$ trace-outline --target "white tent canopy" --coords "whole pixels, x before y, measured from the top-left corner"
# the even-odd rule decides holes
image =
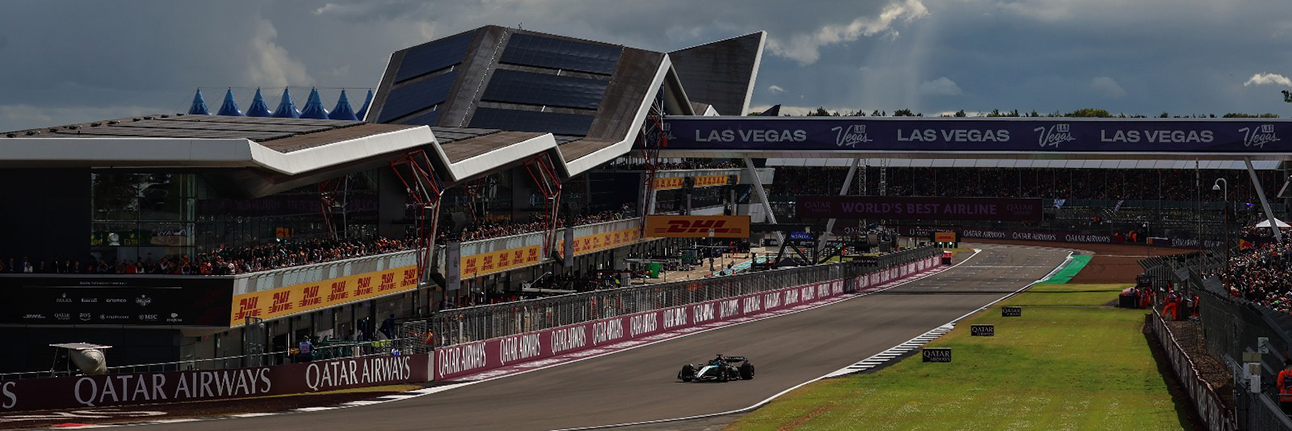
[[[1287,228],[1292,227],[1286,223],[1274,217],[1274,223],[1276,227],[1283,228]],[[1266,220],[1256,224],[1254,227],[1259,228],[1267,228],[1271,227],[1270,220]]]

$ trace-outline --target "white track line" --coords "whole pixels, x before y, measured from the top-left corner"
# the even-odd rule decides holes
[[[597,354],[526,370],[477,380],[418,389],[398,394],[399,399],[390,399],[391,395],[384,396],[364,403],[349,402],[325,407],[308,407],[263,414],[272,415],[332,410],[386,403],[420,397],[450,390],[555,367],[562,366],[617,353],[631,350],[706,332],[799,313],[888,290],[930,277],[955,268],[978,255],[981,250],[975,248],[975,253],[960,263],[941,269],[933,268],[924,273],[911,274],[908,279],[887,282],[892,286],[863,293],[830,298],[837,300],[799,306],[789,309],[788,312],[776,314],[764,313],[765,317],[734,319],[728,324],[704,328],[690,327],[691,331],[680,331],[674,336],[630,346],[622,349],[605,351]],[[231,419],[241,417],[236,414],[218,417],[175,419],[165,419],[154,421],[111,424],[95,424],[95,427],[109,427],[138,426],[199,421]],[[760,406],[785,393],[803,385],[799,385],[777,394],[752,407]],[[590,429],[626,426],[635,424],[623,424],[571,429]],[[653,423],[691,419],[689,418],[661,420],[641,423]],[[728,414],[732,411],[713,415],[699,416],[695,418]]]
[[[560,429],[555,431],[576,431],[600,429],[683,421],[744,413],[751,411],[769,403],[779,397],[801,387],[832,376],[839,371],[835,371],[802,383],[782,391],[756,404],[740,409],[717,413],[697,415],[686,417],[606,425]],[[946,328],[942,333],[948,332],[955,323],[967,317],[1015,295],[1038,283],[1049,279],[1072,260],[1072,252],[1069,253],[1065,260],[1044,277],[1032,282],[1009,294],[955,319],[931,331],[913,339],[907,343],[920,339],[932,340],[931,334]],[[974,249],[975,253],[964,261],[945,270],[949,270],[964,263],[981,252],[981,249]]]
[[[552,431],[579,431],[622,427],[684,421],[744,413],[758,408],[769,403],[779,397],[803,386],[816,382],[829,376],[827,374],[796,385],[775,394],[753,405],[743,408],[724,412],[704,414],[685,417],[604,425],[558,429]],[[927,278],[921,277],[912,279],[897,285],[848,298],[848,300],[884,291]],[[969,261],[980,254],[981,249],[974,249],[974,254],[962,261],[938,273],[951,270]]]

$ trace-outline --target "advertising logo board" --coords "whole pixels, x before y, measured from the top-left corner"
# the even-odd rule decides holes
[[[416,289],[418,284],[416,266],[408,266],[318,281],[237,295],[233,297],[226,322],[231,327],[243,326],[247,317],[271,319],[363,300],[380,297],[395,293]]]
[[[426,354],[393,356],[373,356],[261,367],[219,370],[139,373],[15,380],[0,383],[0,412],[130,405],[169,402],[240,398],[327,391],[360,387],[429,381],[431,376],[430,356]]]
[[[796,212],[799,217],[823,219],[831,218],[860,219],[946,220],[1037,221],[1042,219],[1042,199],[980,198],[898,197],[863,196],[799,196],[796,200]]]
[[[750,233],[750,222],[749,216],[688,216],[652,215],[647,217],[646,230],[646,237],[699,238],[707,237],[724,238],[747,238]]]
[[[202,276],[152,276],[60,275],[56,276],[24,276],[0,277],[0,286],[5,292],[6,301],[0,301],[0,324],[77,325],[107,324],[149,326],[227,326],[233,287],[233,278]]]

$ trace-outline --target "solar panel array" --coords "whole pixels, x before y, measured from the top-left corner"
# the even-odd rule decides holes
[[[496,70],[493,75],[481,100],[532,105],[553,106],[584,109],[596,109],[604,95],[609,82],[601,80],[510,70]]]
[[[448,72],[395,88],[390,92],[382,106],[378,122],[388,122],[400,117],[425,109],[444,102],[447,98],[456,76],[457,72]]]
[[[477,108],[469,127],[482,128],[493,128],[520,131],[549,132],[555,134],[586,136],[595,118],[590,115],[584,115],[489,108]]]
[[[448,143],[457,141],[495,133],[501,131],[497,129],[460,128],[430,127],[435,136],[437,141],[441,143]]]
[[[475,32],[469,31],[464,33],[411,48],[405,53],[393,83],[398,83],[461,63],[464,59]]]
[[[423,114],[398,121],[399,124],[412,125],[435,125],[442,111],[438,109]]]
[[[35,136],[60,137],[88,136],[103,137],[145,137],[191,139],[248,139],[261,142],[364,124],[361,122],[351,121],[242,117],[191,115],[174,117],[133,120],[119,120],[115,122],[103,122],[77,126],[73,128],[60,128],[52,134],[43,134]]]
[[[603,45],[579,41],[516,33],[511,35],[500,61],[504,63],[547,68],[579,71],[607,75],[613,74],[622,49],[621,47]]]

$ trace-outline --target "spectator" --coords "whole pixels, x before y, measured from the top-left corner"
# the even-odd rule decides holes
[[[387,319],[384,320],[380,327],[379,331],[389,339],[394,339],[393,333],[394,335],[395,318],[394,314],[390,314]]]
[[[314,356],[314,346],[308,336],[304,336],[298,346],[298,362],[309,362],[313,360]]]

